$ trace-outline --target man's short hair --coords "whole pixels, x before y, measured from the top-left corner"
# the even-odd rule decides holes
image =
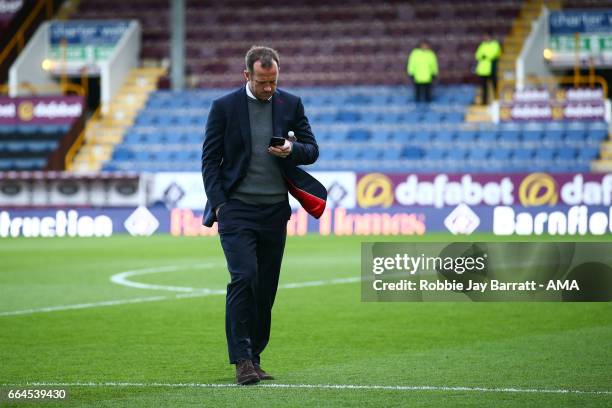
[[[269,69],[272,65],[275,60],[278,66],[280,66],[279,55],[277,51],[271,48],[263,46],[252,46],[246,54],[245,59],[245,63],[247,71],[251,74],[253,74],[254,66],[255,62],[260,61],[262,68]]]

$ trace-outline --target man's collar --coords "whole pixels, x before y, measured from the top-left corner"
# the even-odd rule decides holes
[[[253,94],[251,91],[248,81],[246,85],[245,84],[247,96],[252,99],[257,100],[258,100]],[[266,101],[270,101],[272,99],[272,95],[271,97]]]

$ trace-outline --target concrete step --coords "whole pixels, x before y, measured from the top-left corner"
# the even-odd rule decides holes
[[[85,142],[75,157],[72,169],[78,171],[99,171],[105,161],[110,160],[116,144],[121,142],[126,128],[132,125],[138,112],[146,103],[150,92],[156,90],[157,81],[159,77],[166,74],[167,69],[158,67],[135,68],[130,71],[120,89],[107,107],[103,115],[89,120],[86,125]]]
[[[608,172],[612,171],[612,159],[599,159],[601,160],[596,160],[592,162],[591,163],[591,171],[596,172]]]
[[[602,158],[612,160],[612,142],[610,141],[604,141],[600,146],[600,154]]]
[[[491,122],[491,116],[489,112],[489,107],[480,105],[471,105],[466,113],[465,120],[467,122]]]
[[[115,145],[119,143],[123,140],[123,134],[111,134],[100,133],[96,134],[86,134],[86,140],[88,144],[92,144],[97,145],[97,144],[110,145]]]

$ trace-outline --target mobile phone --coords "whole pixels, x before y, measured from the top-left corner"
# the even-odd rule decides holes
[[[276,147],[283,146],[285,142],[285,139],[282,137],[271,137],[269,144],[270,147]]]

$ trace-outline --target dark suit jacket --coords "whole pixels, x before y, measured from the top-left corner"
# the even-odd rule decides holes
[[[213,101],[208,117],[202,154],[202,173],[207,200],[202,223],[210,228],[216,220],[215,208],[228,200],[230,196],[245,176],[249,165],[251,154],[251,138],[246,89],[243,87]],[[297,139],[294,143],[291,154],[285,159],[278,158],[284,176],[295,173],[296,166],[314,163],[318,156],[318,146],[304,112],[304,108],[300,98],[284,91],[277,89],[272,98],[273,136],[286,137],[289,131],[293,131]]]

